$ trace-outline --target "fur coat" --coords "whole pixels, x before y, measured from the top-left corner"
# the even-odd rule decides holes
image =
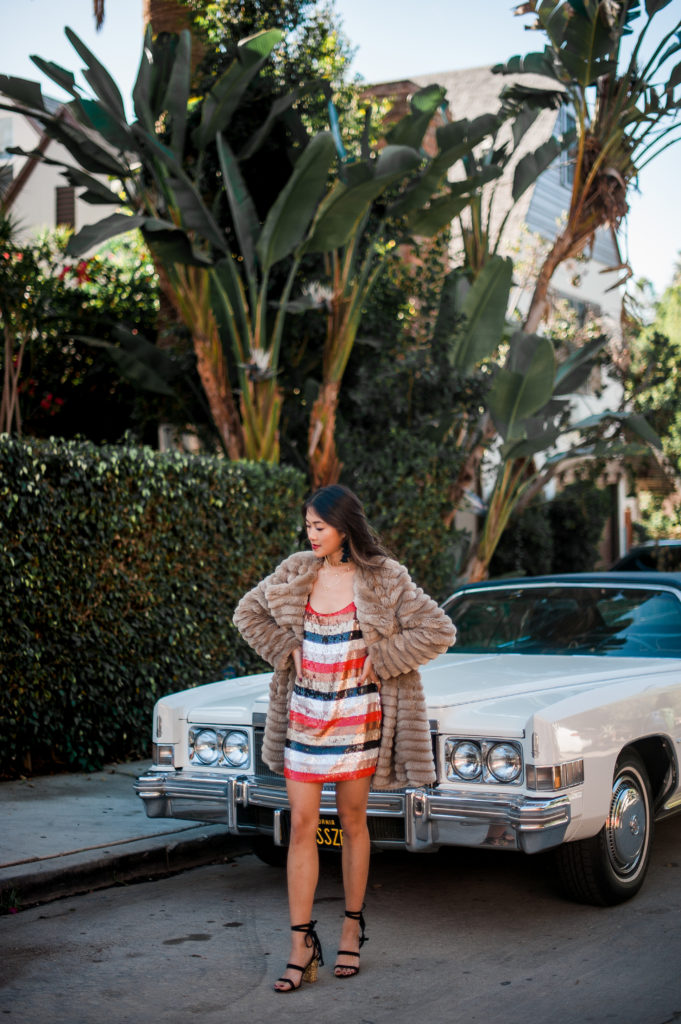
[[[380,789],[427,785],[435,781],[432,745],[425,699],[418,668],[446,650],[454,641],[456,630],[448,616],[413,582],[405,568],[391,559],[383,559],[370,569],[356,567],[354,582],[354,600],[362,633],[376,673],[381,682],[382,724],[381,740],[373,788]],[[304,611],[321,563],[312,552],[300,552],[284,560],[275,571],[242,598],[234,612],[234,623],[250,646],[274,668],[263,746],[263,758],[273,772],[283,773],[285,744],[290,700],[296,674],[291,651],[302,646]]]

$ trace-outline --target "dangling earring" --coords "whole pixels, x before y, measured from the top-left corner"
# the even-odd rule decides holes
[[[342,543],[342,552],[341,563],[347,563],[350,559],[350,548],[349,543],[346,538]]]

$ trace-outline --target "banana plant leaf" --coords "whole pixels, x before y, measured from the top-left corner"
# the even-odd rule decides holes
[[[142,336],[133,334],[130,330],[118,325],[114,333],[119,338],[120,345],[83,335],[76,335],[75,339],[94,347],[102,349],[123,378],[127,380],[140,390],[176,398],[176,392],[169,382],[177,373],[177,368],[169,356]]]
[[[107,108],[97,101],[78,98],[68,106],[76,115],[80,112],[85,115],[89,124],[108,142],[119,150],[124,151],[130,149],[134,144],[134,140],[125,120],[121,121],[114,117]]]
[[[410,99],[410,113],[401,119],[386,133],[386,141],[392,145],[404,145],[416,149],[420,147],[431,120],[437,109],[445,102],[446,91],[443,87],[436,84],[432,84],[415,92]]]
[[[610,421],[628,429],[648,444],[660,450],[662,449],[662,442],[657,433],[643,416],[637,412],[620,411],[616,412],[605,410],[585,418],[573,425],[573,429],[584,431],[599,427],[606,421]]]
[[[512,191],[512,198],[515,203],[536,181],[539,176],[547,169],[560,154],[571,145],[575,137],[575,132],[568,132],[560,139],[552,136],[535,150],[527,154],[520,159],[515,170]]]
[[[501,343],[513,273],[512,259],[494,255],[485,265],[476,279],[470,285],[456,270],[447,276],[443,289],[442,301],[435,329],[435,339],[441,341],[446,338],[448,342],[448,357],[452,367],[462,374],[468,373],[482,360],[492,355]],[[463,315],[463,323],[458,322]]]
[[[585,383],[592,369],[597,355],[601,352],[608,340],[605,335],[600,335],[581,346],[568,356],[557,368],[554,390],[554,395],[564,395],[574,392]]]
[[[301,242],[307,231],[326,183],[328,172],[335,155],[335,145],[331,132],[321,132],[313,137],[299,158],[289,179],[269,211],[258,240],[256,250],[263,272],[267,273],[274,264],[289,255]]]
[[[109,189],[101,180],[90,175],[78,168],[73,167],[47,157],[38,150],[26,151],[19,147],[12,147],[7,151],[27,158],[39,160],[48,165],[58,167],[62,170],[63,175],[69,183],[75,187],[84,186],[89,192],[81,194],[79,198],[91,203],[111,204],[120,205],[120,197]]]
[[[51,61],[46,61],[42,58],[36,55],[30,55],[30,59],[42,72],[59,86],[75,98],[79,98],[79,90],[76,84],[75,77],[73,73]]]
[[[408,228],[415,236],[428,238],[432,237],[449,224],[471,201],[471,196],[448,195],[434,199],[423,209],[410,212],[406,217],[406,223]]]
[[[389,216],[402,216],[422,206],[428,202],[444,180],[450,167],[467,155],[488,136],[496,132],[500,124],[499,118],[495,115],[482,115],[471,122],[466,119],[450,123],[437,129],[436,134],[439,150],[416,180],[390,206],[388,210]]]
[[[36,82],[2,74],[0,78],[0,92],[19,103],[24,107],[32,108],[39,112],[46,112],[46,110],[40,85]],[[3,105],[3,109],[13,110],[14,107]]]
[[[556,44],[561,62],[573,78],[584,88],[594,84],[601,75],[613,73],[616,69],[616,63],[611,60],[610,53],[613,42],[606,18],[601,16],[600,4],[590,4],[588,10],[583,3],[577,4],[569,3],[572,8],[571,16],[563,15],[565,5],[553,13],[546,23],[547,31]]]
[[[554,427],[529,435],[521,440],[512,440],[505,443],[499,449],[501,457],[509,460],[532,457],[540,452],[545,452],[551,449],[564,430],[558,427]]]
[[[560,80],[554,66],[552,52],[547,46],[543,52],[532,52],[523,56],[517,55],[510,58],[507,62],[498,64],[492,67],[492,72],[496,74],[516,74],[531,73],[538,74]]]
[[[242,177],[238,164],[231,149],[221,133],[217,133],[216,142],[225,187],[241,254],[244,259],[247,275],[251,280],[255,280],[255,248],[260,231],[260,224],[255,205]]]
[[[645,0],[645,10],[650,18],[666,7],[673,1],[671,0]]]
[[[324,253],[345,245],[354,233],[357,225],[367,214],[374,200],[389,187],[415,169],[420,164],[420,156],[413,148],[401,146],[387,146],[382,152],[374,167],[368,167],[375,172],[368,179],[358,174],[358,184],[348,185],[341,182],[335,186],[321,204],[309,238],[305,245],[305,252]]]
[[[244,93],[251,81],[262,67],[274,48],[284,38],[284,33],[278,29],[269,29],[241,40],[237,47],[237,56],[228,69],[211,89],[203,102],[201,121],[195,133],[194,141],[199,149],[203,149],[213,140],[217,133],[226,128]]]
[[[180,34],[174,61],[163,104],[170,118],[171,134],[170,146],[177,158],[181,161],[184,150],[187,122],[187,109],[190,95],[191,75],[191,36],[188,30],[183,30]]]
[[[150,248],[165,266],[176,264],[189,265],[209,268],[212,264],[211,257],[197,250],[192,244],[187,234],[179,228],[174,227],[173,223],[146,218],[142,228],[143,235]]]
[[[156,121],[162,112],[163,101],[171,74],[178,39],[165,34],[153,40],[150,24],[145,33],[142,57],[132,94],[134,112],[139,122],[147,132],[154,133]]]
[[[555,375],[555,358],[553,346],[547,338],[516,332],[511,339],[507,366],[498,371],[487,399],[490,412],[500,434],[505,441],[523,438],[522,421],[538,411],[551,400]]]
[[[123,99],[116,83],[108,71],[73,31],[67,26],[64,31],[69,41],[78,54],[85,62],[87,66],[83,74],[95,93],[104,105],[116,118],[125,122],[125,109]]]
[[[249,159],[261,146],[271,133],[274,123],[286,113],[304,96],[313,91],[326,91],[329,84],[325,82],[312,81],[300,85],[284,95],[275,99],[264,122],[251,136],[248,141],[239,151],[237,158],[241,161]]]
[[[95,223],[81,228],[79,232],[70,239],[67,248],[67,253],[72,256],[77,257],[96,247],[110,238],[138,228],[142,228],[148,218],[143,215],[130,216],[120,213],[116,213]]]

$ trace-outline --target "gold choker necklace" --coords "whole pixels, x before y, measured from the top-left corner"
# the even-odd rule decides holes
[[[344,563],[346,564],[340,562],[336,564],[329,562],[328,556],[324,556],[324,563],[325,567],[332,571],[337,572],[342,574],[346,572],[351,570],[353,564],[349,563]]]

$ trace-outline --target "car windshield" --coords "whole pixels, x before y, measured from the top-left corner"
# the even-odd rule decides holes
[[[457,628],[455,652],[545,654],[571,654],[636,657],[681,657],[681,600],[673,593],[662,590],[609,586],[573,586],[555,585],[481,589],[455,595],[445,607]]]

